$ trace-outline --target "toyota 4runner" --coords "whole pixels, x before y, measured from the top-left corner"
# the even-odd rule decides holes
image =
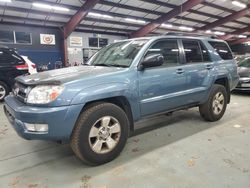
[[[130,132],[134,131],[134,122],[146,117],[167,112],[171,112],[185,108],[198,107],[201,115],[206,121],[217,121],[222,117],[230,100],[230,91],[237,85],[238,79],[236,64],[229,46],[224,41],[205,37],[162,36],[158,37],[129,39],[113,43],[103,48],[91,58],[85,66],[73,67],[49,71],[27,76],[17,77],[15,86],[11,95],[5,98],[4,112],[18,134],[25,139],[34,139],[62,141],[68,141],[75,154],[82,160],[93,165],[99,165],[110,161],[117,157],[124,147]]]

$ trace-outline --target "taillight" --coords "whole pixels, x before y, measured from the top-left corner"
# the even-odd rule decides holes
[[[17,65],[15,66],[17,70],[28,70],[28,65],[26,63],[22,65]]]

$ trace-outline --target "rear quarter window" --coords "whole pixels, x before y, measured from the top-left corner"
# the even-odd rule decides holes
[[[229,60],[233,59],[233,56],[230,49],[226,43],[222,42],[213,41],[209,41],[209,43],[215,50],[223,60]]]

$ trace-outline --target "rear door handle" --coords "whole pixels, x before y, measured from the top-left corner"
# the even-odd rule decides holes
[[[211,70],[213,67],[213,65],[206,65],[206,69],[209,70]]]
[[[183,74],[184,72],[184,70],[182,69],[177,69],[176,72],[178,74]]]

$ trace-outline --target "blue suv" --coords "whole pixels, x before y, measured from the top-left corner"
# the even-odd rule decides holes
[[[83,161],[93,165],[99,165],[110,161],[117,157],[124,147],[130,132],[134,131],[134,122],[149,116],[194,107],[199,107],[201,116],[208,121],[217,121],[222,117],[230,100],[230,92],[237,85],[238,79],[236,64],[229,46],[223,41],[206,37],[160,36],[156,37],[140,38],[124,40],[109,45],[103,48],[91,58],[85,66],[73,67],[45,72],[28,76],[17,77],[15,86],[11,95],[5,98],[4,112],[18,134],[25,139],[35,139],[61,141],[68,141],[75,154]]]

